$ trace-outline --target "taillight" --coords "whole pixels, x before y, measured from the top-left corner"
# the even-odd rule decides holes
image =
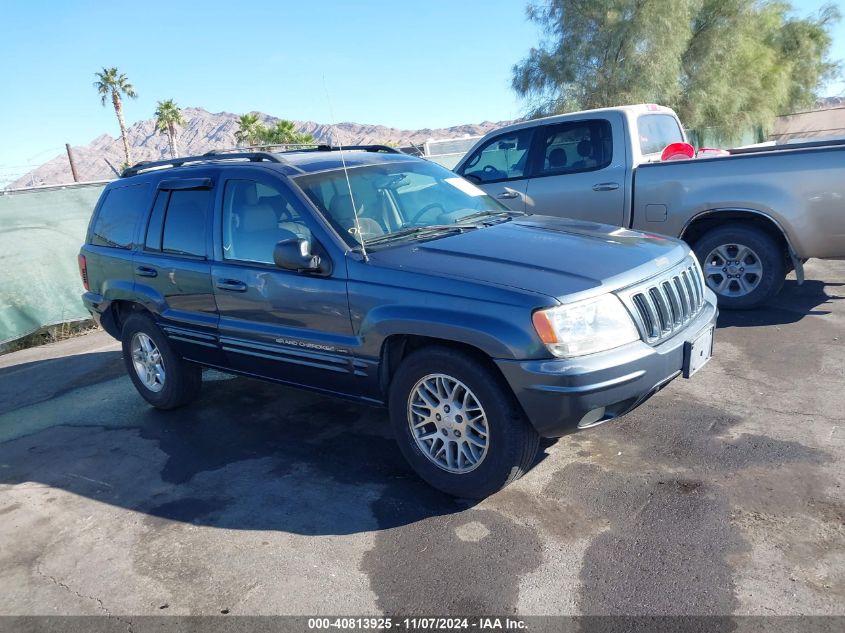
[[[78,257],[78,263],[80,275],[83,283],[83,286],[86,291],[90,289],[87,268],[87,263],[85,255],[79,254]]]

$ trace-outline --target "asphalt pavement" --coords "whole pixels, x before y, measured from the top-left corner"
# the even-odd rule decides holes
[[[152,410],[137,394],[124,372],[118,344],[101,332],[0,358],[0,615],[111,615],[124,620],[138,615],[295,614],[440,614],[845,615],[845,282],[845,262],[809,262],[804,286],[789,279],[783,293],[765,311],[721,314],[713,360],[691,380],[679,379],[626,418],[556,441],[545,441],[535,467],[518,483],[480,503],[450,499],[421,483],[404,463],[391,437],[385,412],[253,380],[208,371],[200,400],[188,408],[166,413]]]

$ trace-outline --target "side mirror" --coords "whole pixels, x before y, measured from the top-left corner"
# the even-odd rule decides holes
[[[320,271],[321,267],[321,259],[319,255],[312,254],[310,241],[302,238],[292,238],[279,241],[274,248],[273,258],[275,265],[283,269],[297,271]]]

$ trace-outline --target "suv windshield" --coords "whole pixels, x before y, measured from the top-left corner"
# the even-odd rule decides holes
[[[460,230],[464,220],[476,222],[488,215],[503,215],[513,213],[476,186],[444,168],[429,162],[416,161],[348,168],[348,181],[343,169],[296,177],[296,183],[322,212],[343,238],[352,246],[374,242],[387,242],[404,236],[428,235],[439,230]],[[357,226],[352,203],[353,198],[358,217]]]

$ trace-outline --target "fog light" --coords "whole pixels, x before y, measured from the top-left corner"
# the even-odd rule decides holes
[[[582,417],[578,424],[579,430],[600,424],[605,416],[605,407],[599,407],[590,411]]]

